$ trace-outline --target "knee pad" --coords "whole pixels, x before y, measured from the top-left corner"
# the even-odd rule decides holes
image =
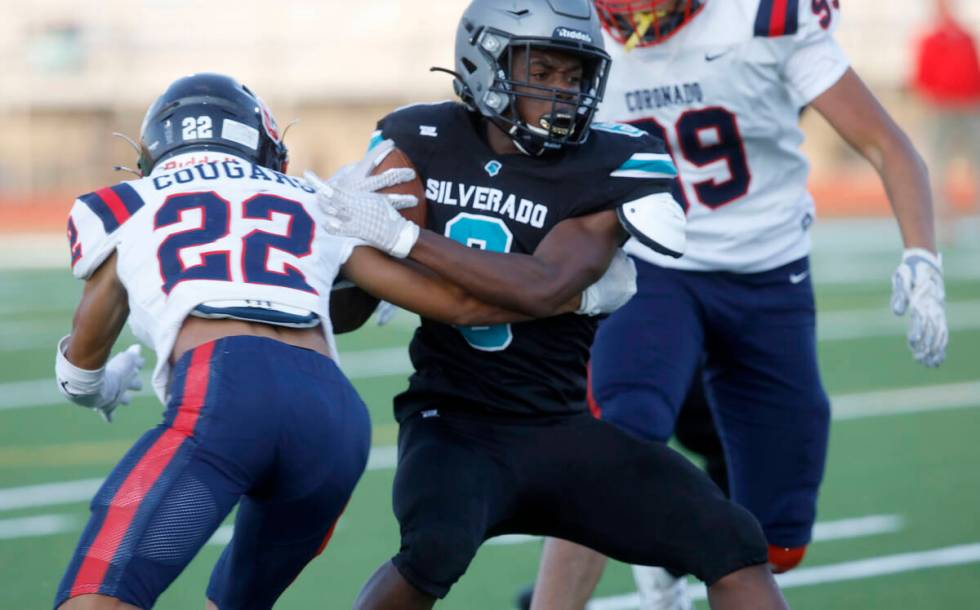
[[[769,563],[771,568],[774,573],[779,574],[786,572],[796,567],[802,560],[805,554],[807,547],[806,545],[791,548],[769,545],[768,550]]]

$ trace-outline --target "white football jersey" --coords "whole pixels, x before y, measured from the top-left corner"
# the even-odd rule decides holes
[[[136,336],[157,353],[152,385],[162,401],[166,402],[170,355],[182,323],[188,315],[241,318],[297,327],[321,325],[334,358],[336,351],[329,315],[330,289],[339,269],[359,242],[332,236],[321,229],[322,221],[313,189],[303,180],[281,174],[229,154],[191,152],[162,161],[150,175],[81,196],[74,203],[68,225],[73,275],[86,280],[114,251],[118,253],[117,273],[128,293],[130,312],[129,325]]]
[[[606,48],[613,60],[609,81],[599,113],[599,120],[629,122],[664,138],[679,172],[682,194],[674,193],[687,210],[687,250],[679,260],[661,255],[632,240],[625,246],[629,253],[661,266],[691,270],[766,271],[807,255],[810,248],[808,229],[813,220],[814,204],[807,190],[808,163],[799,149],[803,136],[798,124],[800,110],[839,80],[848,68],[848,59],[831,37],[839,18],[838,0],[708,0],[703,10],[671,38],[658,45],[630,51],[606,36]]]

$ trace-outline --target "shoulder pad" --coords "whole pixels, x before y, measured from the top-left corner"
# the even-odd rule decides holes
[[[385,138],[393,140],[397,148],[403,151],[417,166],[430,155],[434,145],[442,137],[449,137],[454,122],[468,112],[461,103],[450,101],[429,104],[417,104],[399,108],[379,121],[377,129],[372,135],[371,148]]]
[[[120,227],[145,205],[143,200],[132,186],[126,182],[110,187],[80,196],[76,199],[69,216],[67,230],[73,275],[80,279],[87,279],[115,249],[118,240],[116,234]]]
[[[102,223],[105,233],[111,233],[117,229],[123,224],[134,214],[143,207],[144,203],[142,199],[133,187],[126,183],[121,183],[114,186],[101,189],[92,193],[80,196],[78,200],[86,205],[99,219]]]

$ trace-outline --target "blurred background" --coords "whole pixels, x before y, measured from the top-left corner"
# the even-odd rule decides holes
[[[111,171],[113,164],[135,166],[135,153],[113,131],[137,137],[144,110],[173,79],[199,70],[231,73],[266,98],[282,126],[300,118],[287,137],[294,173],[312,167],[323,175],[361,155],[377,119],[401,104],[450,98],[449,78],[427,68],[452,65],[454,31],[466,0],[236,0],[100,0],[5,2],[0,30],[0,608],[46,608],[87,516],[87,503],[108,471],[141,432],[156,423],[161,406],[145,391],[111,425],[63,401],[52,378],[53,346],[68,330],[81,285],[69,276],[63,229],[74,196],[131,177]],[[934,35],[937,1],[843,0],[843,19],[837,37],[859,72],[919,147],[934,170],[944,249],[951,339],[947,362],[932,371],[913,363],[904,342],[905,324],[888,311],[889,281],[902,245],[875,173],[811,111],[802,117],[820,219],[814,228],[813,268],[816,284],[821,365],[834,410],[832,442],[814,542],[802,567],[781,580],[794,609],[934,610],[938,608],[976,608],[980,566],[980,308],[979,164],[977,108],[948,98],[971,78],[946,45],[950,31]],[[374,423],[372,461],[327,552],[304,572],[277,609],[349,608],[363,581],[398,548],[397,528],[389,506],[397,430],[391,415],[391,396],[404,388],[410,368],[405,347],[418,320],[403,313],[394,324],[341,336],[344,369],[368,403]],[[514,592],[534,577],[540,546],[530,537],[507,537],[490,541],[441,609],[506,610]],[[165,610],[198,609],[211,567],[231,533],[226,525],[157,606]],[[591,610],[625,610],[637,607],[628,567],[610,565]],[[980,36],[980,0],[951,1],[963,34]],[[918,74],[923,52],[928,69]]]
[[[360,154],[376,119],[398,104],[451,97],[448,76],[428,72],[429,66],[452,66],[454,27],[466,0],[366,0],[362,2],[281,0],[273,4],[256,0],[197,2],[189,0],[100,0],[93,10],[81,10],[71,0],[34,0],[7,11],[0,23],[0,225],[0,231],[43,228],[60,230],[63,214],[74,195],[126,177],[112,175],[112,165],[136,163],[127,144],[109,135],[116,130],[137,138],[143,111],[171,80],[198,70],[231,73],[266,99],[282,125],[301,119],[288,136],[294,172],[310,167],[325,173]],[[923,0],[897,5],[886,0],[845,1],[844,18],[837,36],[858,70],[923,151],[929,153],[929,103],[908,88],[916,72],[916,42],[933,22],[934,2]],[[888,208],[870,167],[863,163],[815,116],[806,116],[807,150],[814,164],[813,190],[824,215],[881,215]],[[977,197],[976,166],[971,174],[964,159],[947,164],[944,184],[954,205],[966,212]],[[970,32],[980,31],[980,0],[960,0],[955,7],[962,23]]]

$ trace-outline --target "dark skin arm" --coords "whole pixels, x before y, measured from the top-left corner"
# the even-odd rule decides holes
[[[343,274],[369,294],[429,318],[453,325],[489,325],[530,320],[531,316],[486,303],[458,285],[417,264],[407,261],[396,260],[372,248],[362,246],[356,248],[343,267]],[[580,290],[556,308],[552,315],[574,311],[580,304]]]
[[[121,332],[129,314],[127,292],[119,280],[116,270],[117,255],[113,253],[91,276],[85,283],[82,296],[74,315],[72,332],[66,348],[66,358],[74,365],[87,370],[94,370],[104,366],[109,357],[113,345]]]
[[[623,235],[621,226],[613,210],[560,221],[542,240],[533,255],[489,252],[468,247],[428,230],[421,231],[419,239],[409,254],[411,258],[460,286],[480,300],[536,318],[554,315],[571,299],[579,295],[585,288],[599,279],[606,270]]]

